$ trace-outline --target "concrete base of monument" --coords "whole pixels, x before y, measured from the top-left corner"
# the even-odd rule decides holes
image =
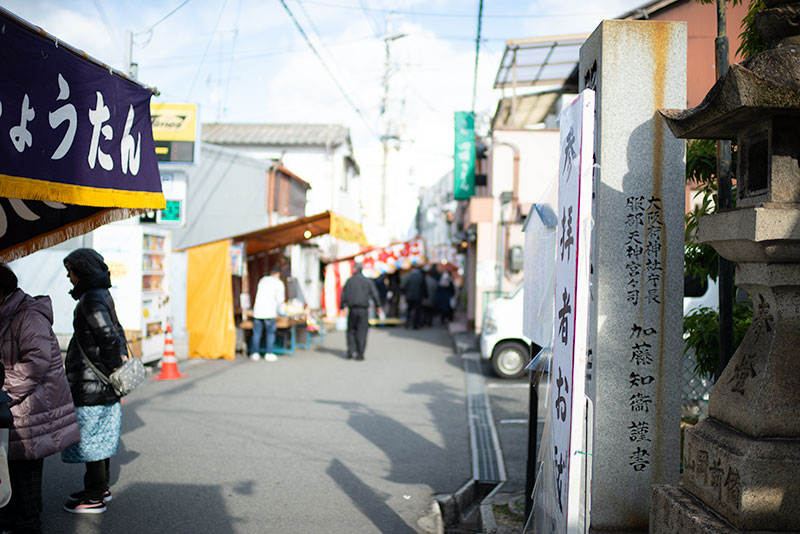
[[[736,527],[744,531],[761,529],[779,532],[794,531],[800,527],[800,439],[755,439],[709,417],[686,431],[684,442],[684,470],[681,483],[684,488]]]
[[[712,512],[700,501],[680,486],[664,485],[654,485],[651,491],[650,534],[775,534],[776,531],[756,530],[743,531],[736,528]],[[782,531],[786,534],[800,534],[800,530]]]

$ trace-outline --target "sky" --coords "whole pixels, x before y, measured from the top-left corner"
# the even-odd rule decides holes
[[[508,39],[592,32],[603,18],[613,18],[650,2],[637,0],[484,0],[476,71],[476,41],[480,0],[2,0],[1,6],[112,67],[126,71],[128,51],[138,66],[138,80],[161,91],[154,101],[199,103],[201,122],[328,123],[341,124],[349,128],[361,174],[365,204],[379,203],[383,158],[381,135],[388,132],[394,138],[387,159],[387,191],[391,237],[404,237],[413,217],[419,188],[433,184],[452,169],[453,112],[473,110],[480,116],[491,117],[502,93],[491,88]],[[391,36],[387,70],[386,37]]]

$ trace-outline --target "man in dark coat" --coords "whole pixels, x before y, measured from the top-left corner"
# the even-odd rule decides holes
[[[422,301],[427,295],[427,289],[425,281],[425,277],[418,267],[414,267],[406,276],[403,282],[403,290],[405,295],[407,306],[406,328],[410,328],[419,329],[422,325]]]
[[[368,330],[368,312],[370,299],[374,302],[378,313],[381,313],[380,297],[374,283],[362,274],[362,264],[355,264],[354,273],[347,281],[342,290],[340,300],[340,309],[348,308],[347,339],[347,359],[363,360]]]

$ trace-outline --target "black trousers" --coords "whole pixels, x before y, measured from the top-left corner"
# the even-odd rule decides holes
[[[363,359],[366,344],[368,329],[368,308],[358,307],[351,307],[349,310],[347,328],[347,343],[348,357],[353,357],[357,359]]]
[[[41,533],[41,522],[40,517],[42,509],[42,481],[43,459],[34,460],[8,460],[8,464],[12,491],[11,499],[7,505],[0,509],[0,529],[16,533],[35,534]]]
[[[84,477],[84,490],[88,498],[95,500],[100,500],[105,490],[109,488],[110,472],[110,459],[106,459],[93,462],[85,463],[86,471]]]
[[[423,323],[423,309],[421,300],[407,300],[407,309],[406,328],[419,329]]]

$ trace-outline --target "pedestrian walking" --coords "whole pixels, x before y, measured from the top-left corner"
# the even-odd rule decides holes
[[[120,366],[128,356],[127,344],[124,331],[118,320],[114,302],[109,291],[111,284],[109,270],[102,256],[91,248],[80,248],[70,254],[63,260],[73,287],[69,294],[77,301],[73,318],[73,335],[69,343],[65,360],[66,374],[74,402],[80,431],[80,442],[62,451],[62,460],[67,463],[85,463],[84,489],[70,495],[64,508],[67,512],[83,514],[98,514],[106,511],[106,503],[111,501],[110,483],[110,459],[118,450],[122,419],[120,400],[111,385],[101,380],[97,373],[107,376]]]
[[[377,291],[380,299],[379,304],[380,308],[385,308],[387,303],[388,295],[389,291],[387,287],[387,274],[382,272],[379,276],[372,280],[375,285]]]
[[[427,294],[427,290],[423,273],[415,266],[405,277],[402,282],[402,288],[405,295],[407,307],[406,328],[419,329],[422,325],[422,301]]]
[[[285,302],[286,292],[286,287],[282,280],[280,267],[276,265],[271,268],[270,274],[261,278],[258,282],[253,310],[253,328],[250,343],[250,356],[252,360],[257,361],[263,356],[264,360],[270,362],[278,361],[274,350],[276,331],[276,319],[280,312],[281,305]],[[265,351],[262,352],[262,335],[265,339]]]
[[[442,324],[452,320],[453,310],[451,302],[455,294],[455,287],[452,280],[452,277],[446,269],[441,275],[436,290],[436,306],[441,319]]]
[[[436,309],[436,296],[438,285],[435,269],[428,265],[424,270],[426,291],[426,295],[423,299],[422,303],[423,311],[423,324],[428,327],[433,326],[433,321]]]
[[[57,339],[52,327],[53,313],[50,298],[45,296],[31,297],[18,287],[17,277],[7,265],[0,263],[0,359],[5,370],[3,389],[11,398],[9,405],[14,418],[13,425],[9,430],[8,465],[12,493],[9,503],[0,510],[0,530],[5,532],[24,533],[41,533],[43,463],[44,458],[78,442],[80,438],[78,422],[66,377]]]
[[[387,297],[389,310],[388,311],[388,316],[391,317],[396,318],[400,316],[400,303],[402,291],[401,286],[401,277],[399,271],[394,271],[388,275],[388,286]]]
[[[373,282],[362,274],[362,264],[355,264],[354,273],[347,281],[342,290],[340,298],[340,309],[348,308],[347,335],[347,359],[364,360],[365,349],[369,325],[368,320],[368,314],[370,299],[374,302],[378,315],[383,314],[380,302],[380,296]]]

